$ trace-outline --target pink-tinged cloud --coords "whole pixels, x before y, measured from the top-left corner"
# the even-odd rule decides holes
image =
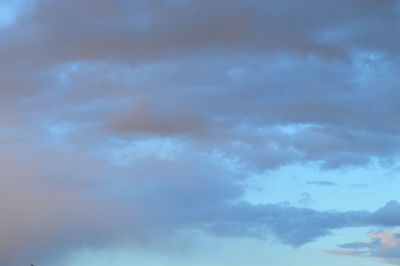
[[[340,245],[338,246],[345,249],[329,251],[327,252],[334,255],[340,255],[361,256],[374,258],[378,258],[380,263],[387,264],[400,265],[400,258],[399,254],[400,248],[400,231],[387,230],[389,231],[382,231],[370,234],[371,242],[354,242]]]

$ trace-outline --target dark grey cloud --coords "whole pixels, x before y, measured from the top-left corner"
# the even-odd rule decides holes
[[[382,25],[389,25],[397,20],[396,1],[357,1],[336,1],[335,3],[323,4],[315,0],[308,0],[298,4],[278,1],[269,2],[238,0],[228,2],[202,1],[126,1],[94,0],[76,1],[52,1],[40,0],[35,6],[31,13],[20,19],[17,27],[32,22],[36,36],[28,36],[27,42],[20,44],[26,47],[31,44],[45,45],[47,53],[39,52],[39,47],[33,48],[40,53],[31,55],[38,59],[40,55],[45,55],[45,59],[54,59],[61,56],[81,59],[116,58],[123,60],[167,57],[210,50],[219,51],[255,53],[289,51],[314,54],[330,57],[342,57],[355,48],[390,51],[398,41],[398,34],[396,28],[392,27],[381,28]],[[377,35],[387,36],[384,40],[370,37]]]
[[[331,230],[352,227],[375,226],[387,227],[400,225],[400,218],[393,218],[389,221],[385,218],[386,214],[394,214],[395,217],[400,211],[400,203],[392,201],[383,207],[374,212],[364,211],[350,211],[346,212],[334,211],[318,211],[308,208],[298,208],[294,207],[270,204],[264,205],[252,205],[245,203],[234,206],[225,218],[225,221],[221,219],[211,229],[221,234],[242,236],[244,237],[251,236],[261,238],[268,236],[268,232],[274,234],[280,241],[293,246],[300,246],[308,242],[313,241],[319,237],[331,234]]]
[[[397,29],[390,27],[398,18],[397,1],[341,1],[327,4],[312,0],[296,3],[235,0],[230,2],[198,1],[49,1],[41,0],[29,5],[14,25],[1,29],[3,37],[0,43],[2,97],[4,121],[11,115],[23,121],[34,116],[51,121],[65,120],[75,124],[85,118],[87,124],[104,124],[104,130],[122,137],[138,134],[147,134],[214,142],[203,144],[213,148],[218,141],[218,149],[228,157],[239,158],[241,162],[254,169],[265,170],[298,161],[319,161],[324,168],[334,168],[350,165],[366,165],[374,156],[388,161],[398,155],[398,93],[396,81],[399,64],[395,49],[398,37]],[[292,135],[274,128],[281,126],[297,127],[296,133]],[[95,103],[100,107],[92,110]]]

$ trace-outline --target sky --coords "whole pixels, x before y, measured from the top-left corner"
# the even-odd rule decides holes
[[[363,266],[400,265],[400,30],[400,0],[35,0],[0,0],[0,265],[73,266],[337,266]]]

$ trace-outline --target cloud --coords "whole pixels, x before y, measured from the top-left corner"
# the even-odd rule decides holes
[[[31,259],[45,261],[44,257],[60,256],[82,246],[104,246],[150,239],[158,239],[184,229],[199,229],[213,234],[234,237],[276,238],[289,245],[300,246],[330,234],[332,230],[350,227],[390,227],[400,225],[400,205],[394,200],[377,211],[321,211],[278,204],[252,204],[244,200],[247,178],[255,174],[263,174],[286,165],[316,163],[324,170],[367,165],[373,160],[389,163],[400,155],[398,92],[399,60],[398,7],[396,1],[343,0],[326,3],[317,0],[291,1],[274,0],[269,2],[245,0],[218,1],[164,0],[135,1],[115,0],[36,0],[17,5],[14,22],[0,28],[0,140],[0,205],[3,215],[0,225],[0,265],[20,265]],[[313,185],[335,185],[330,180],[308,182]],[[144,145],[146,152],[141,153],[130,147]],[[382,254],[382,259],[392,262],[398,258]],[[352,243],[353,247],[369,249],[368,245]],[[155,143],[168,143],[161,152]],[[60,124],[71,130],[59,133]],[[304,195],[303,204],[310,199]]]
[[[309,193],[302,193],[301,198],[298,202],[300,205],[305,206],[309,205],[315,202],[315,201]]]
[[[145,155],[135,159],[127,166],[116,167],[80,153],[53,150],[22,142],[7,142],[2,144],[0,169],[2,174],[0,204],[3,213],[0,231],[2,235],[0,243],[1,264],[18,265],[31,260],[44,262],[64,255],[73,250],[87,245],[103,247],[128,243],[139,243],[145,239],[149,242],[158,241],[184,229],[201,230],[215,235],[239,238],[246,237],[265,239],[273,237],[286,244],[294,246],[300,246],[324,236],[331,234],[331,230],[350,227],[392,226],[400,225],[400,220],[395,217],[388,221],[388,215],[400,212],[400,204],[393,201],[375,212],[361,211],[318,211],[308,208],[301,208],[278,204],[253,204],[240,200],[245,190],[239,184],[240,172],[229,170],[207,156],[202,156],[185,151],[172,158],[160,158],[154,155]],[[391,243],[389,238],[385,243]]]
[[[381,264],[387,264],[400,265],[399,246],[400,248],[400,231],[382,231],[370,234],[371,242],[356,242],[339,245],[340,248],[344,248],[344,250],[338,250],[328,251],[328,253],[335,255],[341,254],[346,255],[357,256],[361,254],[364,257],[368,257],[377,258]]]
[[[2,75],[1,82],[2,120],[27,124],[37,119],[48,123],[59,121],[96,125],[96,131],[89,134],[108,134],[122,138],[146,134],[178,138],[188,138],[210,150],[216,148],[228,157],[237,159],[243,164],[254,170],[264,171],[295,162],[318,161],[326,169],[367,164],[374,158],[389,160],[397,156],[399,144],[397,138],[398,97],[396,81],[398,62],[393,52],[399,36],[391,26],[396,17],[396,4],[392,1],[369,2],[353,1],[341,1],[324,5],[314,0],[307,0],[300,5],[278,1],[266,4],[258,1],[236,0],[232,2],[196,1],[92,1],[53,1],[39,0],[26,7],[13,25],[3,30],[0,50]],[[295,134],[280,130],[282,126],[295,129]],[[369,38],[372,34],[386,38]],[[310,10],[303,6],[314,6]]]
[[[362,257],[363,255],[363,254],[357,251],[351,250],[326,250],[325,252],[329,254],[343,256],[357,256]]]
[[[228,216],[213,228],[217,232],[222,234],[244,236],[252,236],[262,238],[266,236],[270,233],[274,234],[281,242],[294,246],[299,246],[312,241],[322,236],[330,235],[332,229],[337,229],[353,227],[378,226],[400,226],[400,218],[389,225],[382,216],[382,213],[396,209],[396,213],[400,212],[400,204],[396,202],[389,202],[388,204],[374,212],[362,211],[350,211],[346,212],[334,211],[318,211],[308,208],[298,208],[294,207],[270,204],[253,206],[245,203],[233,207]]]
[[[310,181],[306,183],[312,185],[325,186],[337,186],[337,184],[333,182],[327,181]]]

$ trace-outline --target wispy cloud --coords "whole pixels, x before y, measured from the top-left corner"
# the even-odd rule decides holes
[[[310,185],[326,186],[336,186],[338,185],[334,182],[326,181],[310,181],[306,183]]]

